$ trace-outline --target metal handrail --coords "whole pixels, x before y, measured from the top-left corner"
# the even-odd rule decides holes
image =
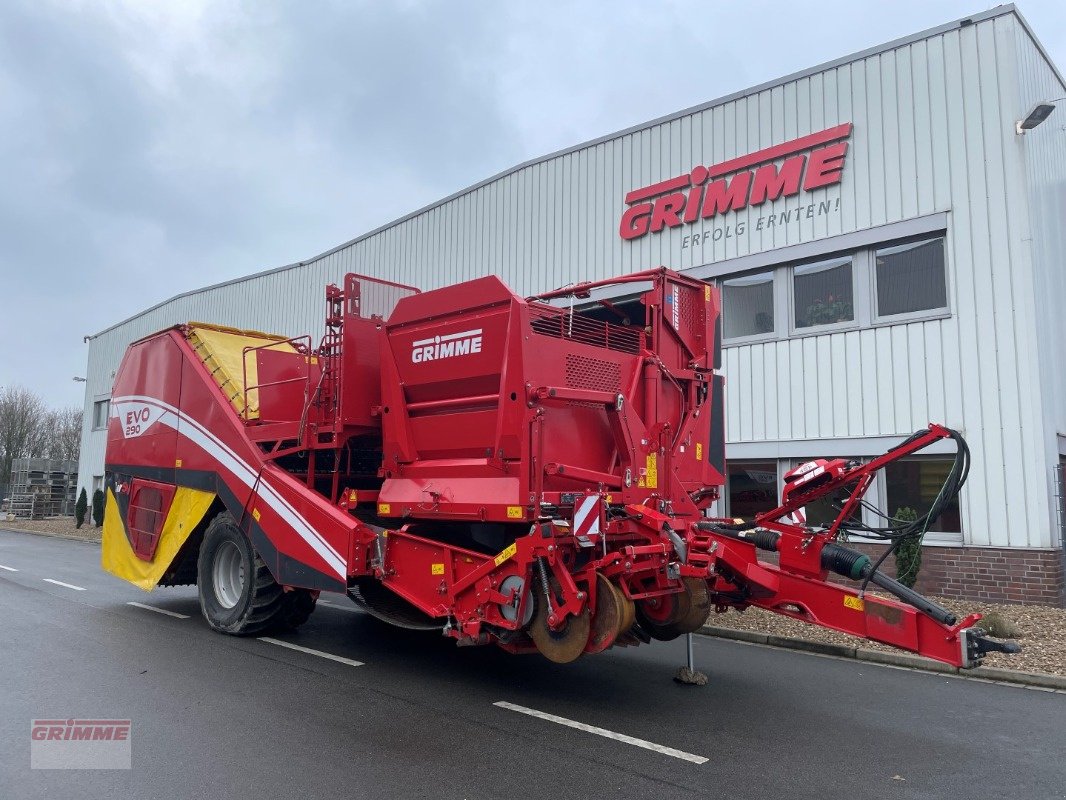
[[[265,344],[245,347],[242,351],[242,365],[243,405],[241,413],[242,420],[246,423],[250,421],[248,396],[251,391],[286,384],[303,382],[305,386],[305,398],[309,390],[311,372],[310,367],[312,358],[316,357],[310,350],[311,341],[309,334],[282,340],[271,341]],[[248,353],[280,346],[286,344],[292,346],[298,355],[303,355],[305,366],[305,376],[259,383],[248,385]],[[260,415],[259,422],[264,421]]]

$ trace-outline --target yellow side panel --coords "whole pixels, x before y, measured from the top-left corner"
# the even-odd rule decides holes
[[[208,325],[201,323],[190,323],[189,341],[216,380],[239,414],[246,414],[248,419],[257,419],[259,415],[258,389],[254,388],[247,392],[247,411],[245,407],[245,373],[250,387],[258,384],[257,361],[254,353],[245,354],[245,348],[268,345],[273,349],[285,352],[296,353],[295,348],[281,337],[263,333]]]
[[[135,554],[126,536],[120,510],[111,490],[107,491],[102,540],[101,564],[105,570],[147,591],[151,591],[171,565],[176,555],[191,533],[203,519],[215,497],[213,493],[178,486],[163,527],[154,557],[151,562],[144,561]]]

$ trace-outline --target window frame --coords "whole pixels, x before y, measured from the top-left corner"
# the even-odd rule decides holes
[[[827,255],[816,259],[793,263],[785,266],[784,270],[787,276],[786,285],[788,310],[789,338],[850,330],[860,328],[860,309],[862,303],[858,301],[861,289],[859,275],[861,271],[857,266],[863,251],[858,251]],[[852,291],[852,319],[838,322],[812,325],[801,327],[796,324],[796,310],[795,287],[796,269],[810,265],[830,262],[845,258],[850,260]]]
[[[965,517],[965,505],[960,494],[956,499],[959,506],[959,531],[927,531],[923,542],[928,543],[930,539],[935,539],[938,543],[949,538],[953,542],[959,542],[964,541]],[[913,462],[946,461],[951,462],[953,456],[949,454],[923,454],[917,453],[898,460],[904,463]],[[879,506],[886,515],[890,515],[892,511],[888,505],[887,469],[882,469],[877,476],[880,494],[884,502]]]
[[[773,462],[775,466],[776,478],[774,486],[776,502],[780,503],[784,484],[783,475],[787,470],[782,459],[773,457],[763,459],[741,458],[735,459],[731,462],[727,459],[725,467],[725,483],[720,498],[721,515],[727,517],[734,517],[729,490],[729,465],[748,464],[760,464]]]
[[[828,249],[824,252],[794,260],[768,264],[704,278],[721,289],[725,280],[768,272],[773,274],[773,288],[775,324],[773,332],[740,337],[726,337],[723,326],[722,345],[727,348],[762,343],[794,340],[802,338],[952,318],[955,314],[952,298],[951,254],[951,237],[947,224],[922,231],[871,242],[849,249]],[[944,243],[944,271],[946,306],[894,315],[880,315],[877,302],[876,252],[881,249],[941,238]],[[847,257],[852,259],[853,321],[801,327],[795,326],[795,267]],[[727,313],[723,296],[723,315]],[[787,320],[787,326],[782,326],[781,319]]]
[[[91,430],[94,431],[106,430],[108,426],[108,422],[110,418],[110,404],[111,398],[108,396],[94,399],[92,409]],[[105,409],[104,418],[102,424],[97,425],[97,408],[101,403],[105,404]]]
[[[873,325],[901,324],[918,321],[947,318],[952,315],[951,289],[950,277],[948,237],[947,230],[883,243],[869,247],[870,271],[870,286],[869,305],[871,312],[871,321]],[[876,254],[878,250],[926,241],[930,241],[940,238],[943,242],[943,269],[945,293],[945,305],[933,308],[895,314],[880,314],[878,298]]]
[[[718,290],[721,301],[722,329],[722,346],[773,341],[781,338],[779,324],[780,315],[779,288],[779,277],[780,267],[769,267],[719,277],[714,280],[715,285]],[[725,281],[768,273],[771,277],[771,292],[774,321],[773,329],[768,332],[735,337],[726,337],[726,317],[727,313],[724,286]]]

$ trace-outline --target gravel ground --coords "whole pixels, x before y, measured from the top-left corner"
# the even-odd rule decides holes
[[[968,614],[976,612],[987,614],[995,612],[1017,627],[1019,634],[1016,640],[1022,647],[1022,652],[1014,655],[992,653],[986,656],[983,665],[993,667],[1066,676],[1066,609],[1036,605],[1005,604],[932,598],[958,615],[960,619]],[[889,652],[899,652],[895,648],[817,627],[760,609],[750,608],[742,612],[732,610],[719,614],[712,613],[708,621],[709,625],[730,629],[751,631],[847,646],[855,646]]]
[[[8,521],[5,516],[0,516],[0,528],[36,533],[41,535],[54,536],[100,542],[102,529],[94,527],[90,521],[86,521],[80,529],[76,529],[74,517],[54,517],[41,520],[20,520]]]

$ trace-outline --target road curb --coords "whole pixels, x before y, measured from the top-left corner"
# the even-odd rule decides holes
[[[844,646],[770,634],[705,625],[697,633],[704,636],[765,645],[786,649],[852,659],[877,664],[907,668],[942,674],[954,674],[963,677],[1010,683],[1030,687],[1062,691],[1066,691],[1066,677],[989,667],[980,667],[970,670],[961,670],[933,660],[907,653],[882,652],[864,648]]]
[[[101,544],[101,540],[74,536],[65,534],[41,531],[36,531],[12,528],[7,528],[0,526],[0,531],[8,533],[14,533],[57,538],[73,541],[83,542],[91,544]]]

